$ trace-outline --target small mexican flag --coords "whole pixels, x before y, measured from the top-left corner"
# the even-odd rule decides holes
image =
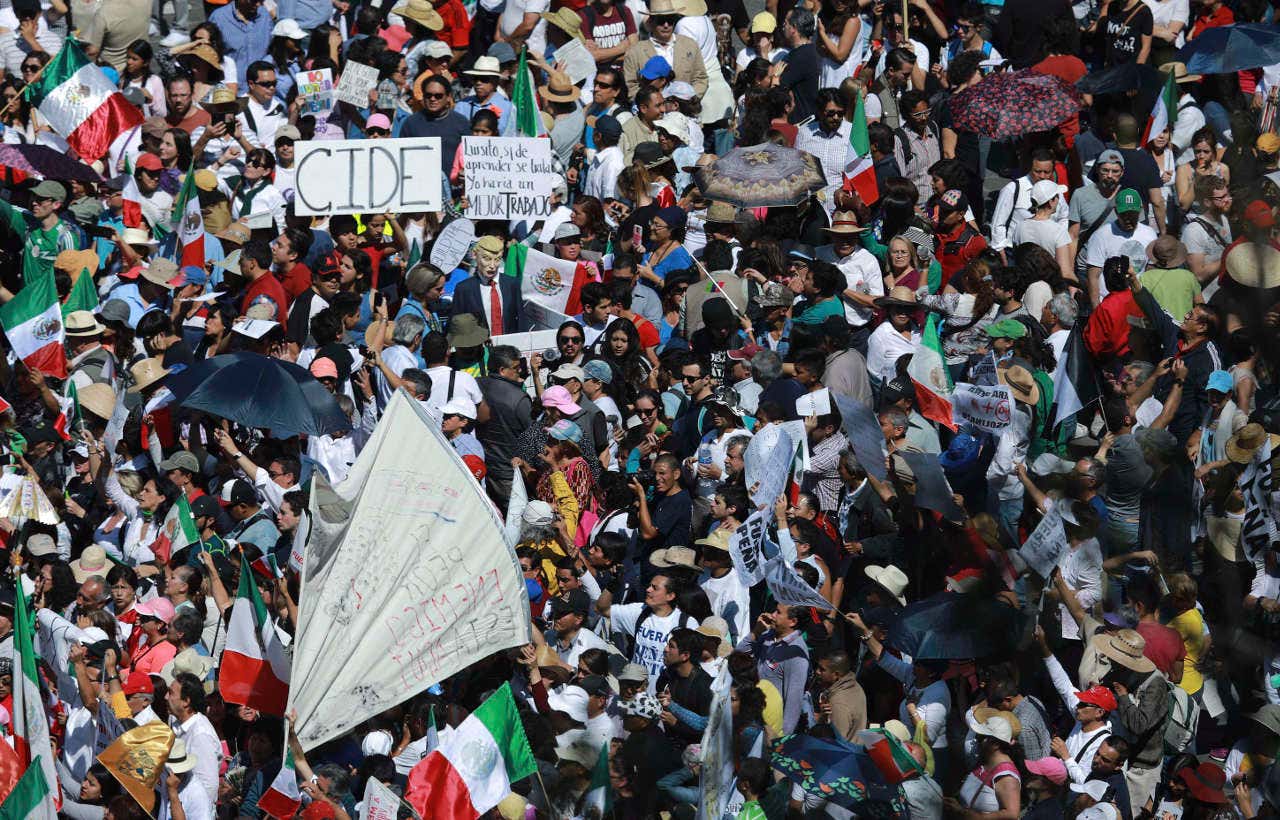
[[[77,386],[74,381],[67,380],[65,395],[59,398],[60,412],[54,423],[54,428],[64,441],[71,441],[73,431],[82,426]]]
[[[194,165],[186,174],[173,211],[173,216],[177,223],[173,226],[177,233],[178,243],[181,249],[179,264],[182,267],[193,266],[203,268],[205,264],[204,238],[205,232],[199,198],[194,181]]]
[[[871,151],[865,109],[865,93],[859,93],[850,129],[850,152],[853,156],[845,170],[846,189],[850,188],[857,193],[863,202],[869,206],[878,201],[879,195]]]
[[[952,406],[950,398],[953,386],[942,353],[942,349],[934,315],[930,312],[919,344],[916,348],[907,369],[908,374],[914,383],[920,413],[926,418],[941,423],[953,431],[957,429],[952,417]]]
[[[33,639],[35,628],[22,585],[17,584],[14,611],[13,650],[13,709],[12,713],[13,743],[19,762],[24,769],[16,783],[0,804],[0,818],[7,820],[56,820],[59,802],[49,728],[41,695]]]
[[[116,136],[144,122],[141,111],[129,103],[99,67],[89,60],[73,41],[68,40],[37,80],[27,86],[22,92],[56,132],[61,135],[83,160],[90,162],[103,157]]]
[[[100,303],[91,272],[84,268],[75,279],[66,301],[61,306],[61,313],[64,318],[72,312],[79,310],[93,311]]]
[[[144,228],[143,216],[141,208],[141,202],[142,196],[135,177],[132,172],[128,172],[122,192],[122,220],[125,226],[131,228]]]
[[[65,378],[67,374],[64,344],[64,327],[53,274],[49,272],[39,275],[25,285],[12,300],[0,307],[0,322],[13,350],[29,368],[38,370],[47,376]]]
[[[1140,144],[1144,145],[1167,128],[1173,127],[1176,123],[1178,98],[1175,80],[1173,71],[1167,71],[1164,86],[1156,100],[1145,127]]]
[[[243,705],[278,717],[285,714],[290,678],[290,663],[259,593],[250,564],[242,554],[239,586],[228,629],[219,678],[220,691],[227,702]]]
[[[458,726],[443,745],[414,766],[409,775],[405,799],[424,820],[474,820],[494,807],[511,792],[511,784],[534,773],[536,765],[508,683],[504,684]],[[501,765],[475,766],[477,760],[498,760]]]
[[[184,493],[179,494],[176,505],[178,526],[182,543],[176,545],[180,549],[191,544],[199,544],[199,551],[204,551],[204,544],[194,520],[189,501]]]
[[[612,802],[612,798],[609,776],[609,743],[605,742],[602,746],[598,760],[593,770],[590,782],[585,796],[584,809],[594,809],[594,817],[604,817],[609,812]]]
[[[283,820],[292,820],[301,805],[301,800],[293,754],[286,736],[284,762],[267,790],[258,800],[258,808],[268,815]]]
[[[527,49],[522,47],[517,71],[513,84],[512,99],[516,115],[509,120],[508,132],[514,127],[514,133],[508,133],[503,136],[539,137],[547,135],[538,106],[532,75],[527,63]]]

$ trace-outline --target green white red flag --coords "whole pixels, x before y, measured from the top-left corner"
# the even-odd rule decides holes
[[[141,110],[130,104],[100,68],[87,58],[74,41],[68,40],[37,80],[26,86],[22,93],[47,121],[54,131],[63,136],[81,158],[88,162],[104,157],[115,138],[132,127],[141,125],[143,118]]]
[[[0,307],[0,323],[13,351],[29,368],[60,379],[67,376],[67,363],[64,346],[65,332],[53,274],[50,272],[39,276],[25,285],[14,298]]]

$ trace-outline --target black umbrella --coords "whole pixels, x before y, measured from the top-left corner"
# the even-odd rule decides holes
[[[45,179],[64,181],[75,180],[90,182],[101,182],[102,178],[93,168],[50,147],[38,144],[0,144],[0,164]]]
[[[919,660],[946,660],[980,658],[1004,654],[1014,650],[1020,633],[1017,627],[1017,610],[987,595],[945,592],[912,603],[900,612],[897,621],[890,626],[887,644]]]
[[[203,360],[184,370],[166,377],[165,382],[180,406],[203,411],[248,427],[267,428],[278,433],[321,435],[352,430],[351,422],[338,405],[333,395],[305,369],[293,363],[251,352],[235,352]]]
[[[1079,92],[1096,95],[1118,93],[1125,93],[1138,90],[1159,88],[1164,81],[1164,74],[1148,65],[1129,62],[1104,70],[1091,73],[1077,81],[1075,85]]]

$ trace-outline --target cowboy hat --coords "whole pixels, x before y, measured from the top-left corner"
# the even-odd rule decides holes
[[[868,565],[864,571],[866,576],[896,599],[901,605],[906,606],[906,601],[903,593],[908,583],[908,579],[901,569],[893,565],[884,566]]]
[[[501,77],[501,65],[497,58],[483,55],[477,58],[472,68],[464,71],[462,73],[469,76]]]
[[[444,26],[443,19],[428,0],[407,0],[409,1],[392,9],[392,13],[413,21],[432,31],[441,30]]]
[[[545,676],[554,678],[558,682],[564,682],[573,676],[575,670],[568,666],[549,645],[543,644],[538,647],[535,654],[535,663],[538,667],[541,674]]]
[[[717,528],[710,533],[707,537],[695,540],[695,545],[728,553],[730,549],[729,543],[731,538],[731,534],[729,530],[722,528]]]
[[[202,61],[215,70],[221,73],[222,69],[221,62],[215,49],[207,43],[200,41],[195,41],[184,48],[183,52],[173,55],[180,60],[185,57],[193,57]]]
[[[106,329],[90,311],[80,310],[69,313],[64,321],[65,335],[69,337],[86,337],[99,335]]]
[[[163,366],[161,357],[153,357],[140,361],[131,367],[130,372],[135,383],[127,392],[132,393],[138,393],[165,377],[170,371]]]
[[[856,235],[866,230],[866,228],[860,226],[853,211],[837,211],[833,214],[831,227],[823,228],[826,232],[839,235]]]
[[[81,388],[77,391],[77,400],[82,410],[87,410],[102,420],[109,420],[113,415],[116,403],[116,394],[110,385],[95,383]]]
[[[677,0],[677,4],[684,16],[693,17],[703,16],[707,15],[709,10],[705,0]]]
[[[1172,61],[1160,65],[1158,71],[1172,74],[1176,84],[1191,83],[1200,81],[1203,77],[1198,74],[1189,74],[1185,63],[1177,61]]]
[[[578,100],[580,92],[567,75],[557,70],[551,70],[547,84],[539,87],[539,93],[544,99],[554,102],[574,102]]]
[[[195,753],[187,749],[185,742],[182,738],[175,738],[167,759],[165,765],[171,773],[179,775],[194,770],[197,759]]]
[[[678,16],[685,16],[686,12],[683,4],[678,4],[672,0],[651,0],[649,7],[649,17]]]
[[[722,658],[727,657],[733,649],[728,640],[729,629],[727,621],[720,617],[712,615],[706,618],[694,631],[705,636],[719,638],[719,643],[717,647],[717,657]]]
[[[137,245],[149,247],[155,247],[156,242],[149,234],[146,229],[142,228],[129,227],[124,229],[122,236],[123,244],[132,245]]]
[[[164,287],[173,288],[171,281],[180,274],[180,270],[174,261],[159,257],[150,261],[149,265],[142,270],[142,278],[147,281]]]
[[[1261,424],[1255,422],[1247,424],[1234,434],[1225,445],[1226,454],[1229,460],[1238,464],[1245,464],[1251,461],[1256,453],[1264,444],[1267,440],[1268,434]],[[1280,446],[1280,435],[1270,434],[1270,438],[1273,448]],[[69,327],[67,335],[71,335]]]
[[[876,306],[881,308],[892,307],[902,307],[914,309],[920,307],[913,289],[905,286],[894,286],[886,296],[878,297],[875,301]]]
[[[1156,669],[1155,664],[1144,655],[1145,647],[1145,639],[1136,630],[1123,629],[1116,632],[1099,635],[1092,639],[1091,646],[1099,653],[1126,668],[1136,672],[1148,674]]]
[[[655,551],[650,558],[650,563],[659,568],[682,568],[696,570],[700,569],[695,551],[687,546],[674,546]]]
[[[1007,386],[1015,399],[1029,405],[1035,405],[1040,399],[1040,389],[1031,373],[1026,368],[1017,365],[997,370],[998,380]]]

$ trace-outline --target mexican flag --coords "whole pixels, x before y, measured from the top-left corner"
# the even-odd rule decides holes
[[[0,307],[0,322],[13,350],[30,368],[39,370],[48,377],[65,378],[67,374],[64,344],[64,328],[53,275],[49,272],[38,276],[23,287],[12,300]]]
[[[19,763],[23,768],[22,774],[0,804],[0,820],[55,820],[58,812],[58,791],[48,724],[41,696],[33,640],[34,626],[22,585],[17,584],[14,613],[13,648],[13,743]]]
[[[582,286],[592,278],[590,269],[583,261],[576,262],[553,257],[534,248],[529,248],[524,252],[525,256],[522,272],[521,289],[525,305],[525,314],[535,323],[555,328],[568,317],[582,313],[580,294]]]
[[[612,803],[609,776],[609,742],[602,745],[600,754],[592,773],[591,779],[585,796],[584,809],[595,809],[594,816],[603,817],[609,812]]]
[[[93,311],[100,303],[91,272],[83,269],[76,278],[68,295],[66,302],[61,305],[61,311],[64,318],[72,312],[79,310]]]
[[[536,764],[518,714],[509,683],[505,683],[458,726],[443,745],[414,766],[409,775],[405,799],[424,820],[474,820],[494,807],[511,792],[511,784],[536,772]],[[489,761],[495,761],[494,765],[484,765]]]
[[[944,360],[934,314],[930,313],[919,345],[912,356],[907,372],[914,384],[920,413],[926,418],[941,423],[953,431],[958,429],[952,419],[952,406],[950,398],[952,385]]]
[[[301,805],[301,801],[293,753],[286,738],[283,764],[267,790],[259,799],[258,808],[268,815],[283,820],[290,820],[294,817]]]
[[[176,504],[178,525],[176,534],[181,539],[181,543],[177,543],[178,537],[173,540],[180,550],[191,544],[199,544],[200,552],[204,550],[203,541],[197,528],[190,505],[185,493],[180,493]]]
[[[515,110],[515,116],[510,118],[506,136],[536,137],[548,135],[542,121],[535,90],[535,84],[527,62],[527,49],[522,47],[519,58],[519,63],[513,84],[512,99]]]
[[[60,412],[54,423],[54,428],[64,441],[71,441],[73,429],[82,425],[78,397],[78,391],[74,381],[68,380],[65,394],[59,398]]]
[[[280,716],[285,714],[290,674],[290,664],[257,588],[249,562],[242,555],[240,581],[228,629],[219,678],[220,691],[227,702],[248,706],[268,714]]]
[[[90,162],[103,157],[114,139],[122,133],[143,123],[143,115],[139,109],[129,104],[100,68],[90,61],[73,41],[68,40],[37,80],[26,87],[22,92],[56,132],[62,136],[83,160]]]
[[[194,180],[194,166],[186,174],[173,211],[174,220],[180,220],[173,226],[177,232],[180,249],[179,267],[193,266],[203,268],[205,264],[204,237],[205,233],[200,203]]]
[[[130,172],[127,177],[122,192],[122,219],[125,227],[138,228],[144,227],[143,216],[141,208],[141,202],[142,196],[134,175]]]
[[[865,110],[865,93],[859,93],[850,129],[850,151],[853,157],[845,169],[846,189],[852,188],[866,205],[871,205],[878,201],[879,194],[871,152]]]
[[[1165,73],[1165,81],[1164,86],[1154,105],[1145,127],[1140,144],[1145,145],[1153,138],[1176,123],[1178,98],[1173,70]]]

